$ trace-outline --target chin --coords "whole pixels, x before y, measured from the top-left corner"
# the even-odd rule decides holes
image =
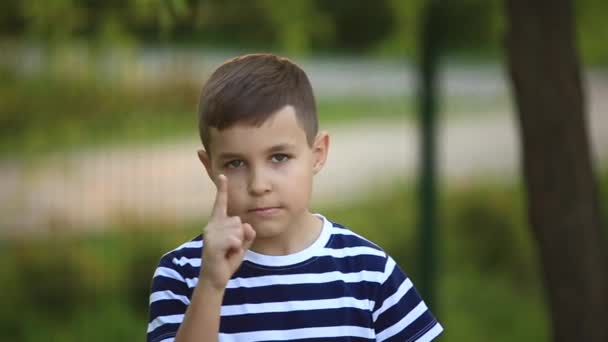
[[[256,232],[256,238],[272,238],[282,234],[286,229],[283,222],[276,222],[261,221],[253,223],[252,222],[252,226]]]

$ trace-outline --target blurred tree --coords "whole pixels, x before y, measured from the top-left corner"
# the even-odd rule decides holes
[[[375,1],[357,0],[293,0],[289,1],[269,0],[244,1],[240,0],[59,0],[52,1],[36,0],[0,1],[0,42],[7,39],[19,40],[26,39],[51,46],[78,40],[103,46],[119,44],[130,46],[140,43],[152,43],[167,42],[201,46],[275,49],[291,54],[306,54],[312,52],[346,52],[360,54],[380,54],[394,56],[414,56],[424,0],[379,0]],[[450,54],[488,56],[499,52],[504,20],[500,0],[449,0],[442,2],[442,25],[451,29],[446,31],[446,48]],[[601,0],[578,0],[576,5],[581,51],[585,61],[595,63],[608,63],[608,27],[605,23],[605,16],[608,11],[608,2]]]
[[[330,18],[334,25],[334,31],[333,49],[339,49],[353,53],[363,53],[368,52],[381,42],[394,28],[396,22],[394,14],[391,12],[391,8],[386,0],[379,1],[351,0],[340,0],[328,1],[316,0],[317,7]],[[327,46],[324,48],[332,48],[332,46]]]
[[[467,54],[483,52],[489,52],[497,49],[499,42],[499,38],[503,28],[502,13],[499,0],[459,0],[455,1],[446,1],[441,4],[443,8],[441,12],[442,17],[439,20],[443,26],[450,29],[444,30],[444,37],[442,38],[445,42],[446,48],[454,52]]]
[[[422,12],[423,16],[420,40],[420,56],[418,82],[420,145],[420,153],[418,183],[419,201],[419,247],[421,278],[420,285],[422,294],[430,305],[435,305],[437,259],[436,255],[437,235],[437,187],[436,156],[437,126],[438,80],[438,73],[440,56],[444,41],[442,39],[445,33],[441,24],[442,12],[442,4],[437,0],[428,0]]]
[[[290,54],[305,54],[312,51],[313,41],[330,40],[333,36],[334,32],[334,28],[333,24],[328,16],[320,11],[313,1],[305,0],[294,0],[282,2],[279,5],[276,0],[265,0],[260,2],[260,4],[268,15],[270,21],[273,25],[277,45]]]
[[[166,34],[175,27],[176,23],[187,17],[189,7],[186,0],[136,0],[122,1],[112,0],[108,1],[90,0],[58,0],[54,1],[34,0],[26,0],[17,2],[1,2],[0,7],[0,32],[2,37],[27,38],[33,39],[41,43],[55,43],[83,38],[88,39],[110,39],[114,44],[127,37],[131,37],[140,30],[145,32],[146,28],[152,27],[161,34]]]
[[[523,148],[523,167],[528,199],[528,216],[539,250],[552,321],[552,330],[555,341],[608,341],[608,262],[604,232],[601,227],[597,188],[592,166],[578,56],[576,50],[573,5],[571,0],[507,0],[505,3],[508,17],[507,50],[509,69],[516,101]]]
[[[378,47],[381,53],[389,54],[408,55],[413,55],[418,45],[417,39],[420,35],[419,31],[421,27],[420,20],[422,16],[423,6],[423,2],[418,0],[414,1],[388,0],[388,5],[395,21],[394,29],[386,35],[383,40],[379,43]]]

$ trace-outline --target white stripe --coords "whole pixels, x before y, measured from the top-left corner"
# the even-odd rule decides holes
[[[201,248],[203,244],[203,242],[202,240],[198,240],[196,241],[190,241],[183,244],[179,247],[178,248],[178,249],[185,248]]]
[[[402,331],[425,312],[427,311],[427,307],[425,303],[421,301],[418,305],[399,321],[390,327],[387,328],[381,332],[377,336],[377,341],[382,341],[387,339]]]
[[[164,267],[158,267],[155,272],[153,277],[161,276],[177,280],[187,284],[188,287],[191,288],[196,287],[196,286],[198,282],[198,277],[192,278],[185,278],[185,279],[176,271],[170,268]]]
[[[187,285],[189,288],[193,288],[197,286],[199,278],[197,277],[193,278],[186,278],[185,281]]]
[[[159,342],[174,342],[175,338],[171,337],[171,338],[164,339],[161,341]]]
[[[150,304],[151,304],[157,301],[164,300],[177,300],[187,305],[190,305],[190,301],[187,296],[179,295],[178,295],[171,291],[167,290],[163,291],[159,291],[155,292],[150,295]]]
[[[296,339],[317,338],[342,337],[351,337],[374,338],[374,333],[373,329],[356,326],[336,326],[334,327],[323,327],[305,328],[286,330],[272,330],[227,334],[219,333],[219,340],[223,342],[242,341],[266,341],[270,340],[277,341]]]
[[[377,320],[379,315],[380,315],[393,306],[399,302],[403,297],[413,286],[412,282],[407,278],[400,286],[392,295],[385,299],[380,308],[374,312],[372,316],[374,322]]]
[[[373,255],[377,256],[384,257],[384,252],[370,247],[362,246],[356,247],[349,247],[337,249],[325,248],[319,252],[319,256],[331,256],[337,258],[341,258],[354,256],[365,255]]]
[[[150,333],[159,327],[165,324],[171,324],[176,323],[181,324],[184,318],[184,314],[178,314],[176,315],[160,316],[155,319],[151,322],[150,322],[148,326],[147,333]]]
[[[338,298],[315,300],[289,301],[283,302],[274,302],[250,304],[232,305],[226,305],[221,307],[221,316],[229,316],[245,314],[280,312],[285,312],[307,310],[327,309],[348,308],[354,308],[364,310],[369,310],[370,306],[369,300],[366,299],[362,300],[356,299],[352,297],[343,297]]]
[[[200,267],[201,265],[201,258],[187,258],[182,256],[180,259],[174,258],[172,260],[173,263],[180,266],[185,266],[183,265],[189,264],[194,267]]]
[[[164,254],[163,257],[166,255],[167,255],[176,251],[178,251],[185,248],[201,248],[203,244],[202,240],[199,240],[195,241],[191,241],[184,243],[176,248]]]
[[[158,267],[155,272],[153,276],[154,277],[161,276],[181,281],[181,282],[185,282],[185,281],[181,274],[179,274],[176,270],[166,267]]]
[[[392,274],[396,266],[396,262],[391,257],[387,257],[387,262],[385,266],[385,271],[384,271],[382,283],[384,283]]]
[[[438,323],[436,323],[434,327],[428,331],[422,336],[415,341],[418,342],[426,342],[431,341],[440,334],[443,330],[442,326]]]
[[[383,272],[365,271],[349,273],[344,273],[337,271],[322,273],[283,275],[274,275],[245,278],[235,278],[230,280],[227,285],[227,288],[248,288],[265,286],[270,285],[312,284],[326,283],[336,281],[343,281],[347,283],[366,281],[379,283],[383,276]]]

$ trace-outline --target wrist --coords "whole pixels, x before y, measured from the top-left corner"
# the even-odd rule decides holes
[[[228,282],[223,282],[214,280],[207,274],[201,271],[199,275],[199,280],[197,286],[206,292],[210,292],[223,295]]]

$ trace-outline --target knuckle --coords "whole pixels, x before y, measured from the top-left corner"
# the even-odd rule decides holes
[[[241,246],[242,242],[242,240],[235,236],[230,236],[228,239],[227,244],[228,242],[228,246],[236,248]]]

